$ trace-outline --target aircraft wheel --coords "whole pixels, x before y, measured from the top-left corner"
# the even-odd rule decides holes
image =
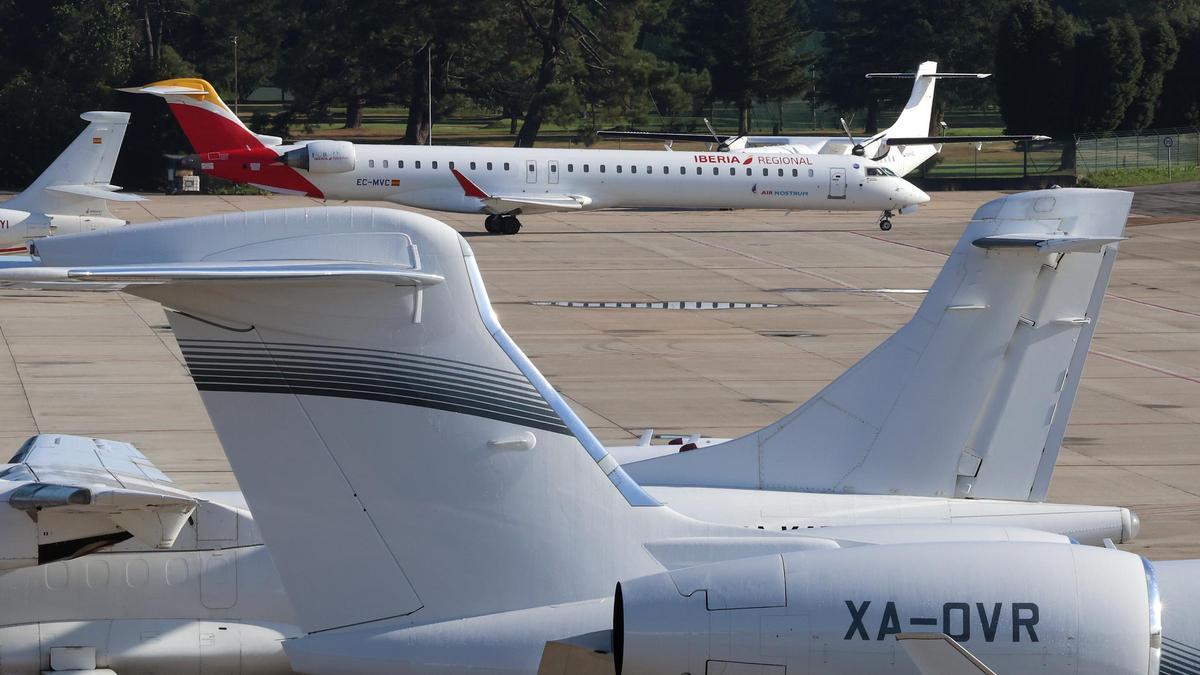
[[[879,226],[882,231],[890,231],[892,228],[892,222],[888,218],[884,218],[879,221]]]
[[[494,214],[492,215],[488,215],[485,219],[485,228],[487,232],[495,234],[500,232],[499,225],[500,216]]]
[[[513,216],[505,216],[500,219],[498,226],[499,232],[506,235],[515,235],[521,230],[521,224],[517,217]]]

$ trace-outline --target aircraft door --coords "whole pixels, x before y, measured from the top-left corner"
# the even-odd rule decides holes
[[[529,184],[536,184],[537,180],[537,162],[534,160],[526,160],[526,182]]]
[[[215,550],[201,553],[201,577],[200,584],[202,606],[210,609],[229,609],[237,603],[237,550]]]
[[[558,163],[556,160],[548,161],[548,182],[551,184],[559,184],[559,178]]]
[[[843,168],[832,168],[830,171],[830,178],[828,198],[833,199],[845,199],[847,187],[846,182],[846,170]]]

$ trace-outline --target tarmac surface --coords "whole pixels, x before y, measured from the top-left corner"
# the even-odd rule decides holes
[[[974,209],[998,193],[941,192],[916,215],[897,217],[892,232],[878,231],[874,215],[757,211],[726,212],[611,211],[524,217],[520,236],[486,236],[479,216],[432,213],[469,236],[501,322],[604,442],[629,443],[650,426],[657,432],[732,437],[765,426],[796,407],[910,319]],[[1052,501],[1130,506],[1142,516],[1141,537],[1127,548],[1157,559],[1200,557],[1200,274],[1200,190],[1148,188],[1138,199],[1116,267],[1051,489]],[[158,304],[114,292],[0,291],[0,440],[14,451],[23,439],[37,432],[77,433],[133,442],[185,489],[222,490],[237,487]],[[315,200],[291,197],[150,196],[147,202],[117,205],[116,214],[135,223],[228,211],[319,205]],[[777,304],[781,307],[708,310],[571,307],[532,303],[662,302],[715,301]]]

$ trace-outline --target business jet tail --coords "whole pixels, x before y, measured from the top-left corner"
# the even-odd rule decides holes
[[[387,209],[337,207],[226,214],[39,243],[40,266],[4,272],[9,281],[83,281],[124,284],[128,292],[162,302],[193,378],[306,633],[389,619],[410,625],[611,596],[613,580],[660,570],[637,532],[668,534],[693,523],[654,501],[633,483],[497,323],[470,247],[453,229],[428,217]]]
[[[3,204],[4,208],[30,212],[36,214],[48,214],[112,218],[107,201],[141,201],[141,197],[133,194],[116,192],[121,188],[110,184],[114,168],[129,121],[129,112],[92,111],[80,115],[89,124],[38,178],[24,191]]]
[[[245,150],[268,146],[280,145],[283,140],[277,137],[255,134],[231,111],[208,81],[197,78],[177,78],[152,83],[139,87],[120,88],[120,91],[155,95],[164,99],[197,154],[236,150]]]
[[[1130,192],[1060,188],[1019,194],[991,201],[979,208],[913,319],[796,411],[770,426],[737,440],[624,465],[631,476],[643,485],[692,485],[801,491],[972,497],[1041,501],[1046,494],[1130,206]]]

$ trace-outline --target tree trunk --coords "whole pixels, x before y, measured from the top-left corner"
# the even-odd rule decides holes
[[[563,29],[568,15],[566,0],[555,0],[552,14],[548,27],[543,30],[532,13],[526,7],[525,16],[532,30],[539,35],[542,45],[542,59],[532,97],[515,144],[516,147],[533,147],[543,121],[545,110],[545,92],[555,79],[558,59],[562,49]]]
[[[871,136],[878,132],[879,120],[879,103],[877,98],[871,98],[868,104],[865,134]]]
[[[1063,171],[1074,173],[1076,168],[1077,160],[1077,142],[1074,137],[1067,136],[1063,143],[1060,164]]]
[[[516,135],[518,131],[518,113],[514,107],[505,105],[502,110],[502,115],[510,120],[509,135]]]
[[[747,135],[750,130],[751,120],[752,104],[743,102],[739,104],[738,131],[739,135]]]
[[[364,114],[365,98],[359,93],[355,91],[347,95],[346,102],[346,116],[344,126],[345,129],[358,129],[362,127],[364,119]]]
[[[431,129],[431,122],[429,108],[431,95],[427,71],[429,54],[432,45],[428,43],[413,56],[411,71],[412,91],[409,103],[409,112],[404,140],[404,144],[419,145],[428,143]]]

